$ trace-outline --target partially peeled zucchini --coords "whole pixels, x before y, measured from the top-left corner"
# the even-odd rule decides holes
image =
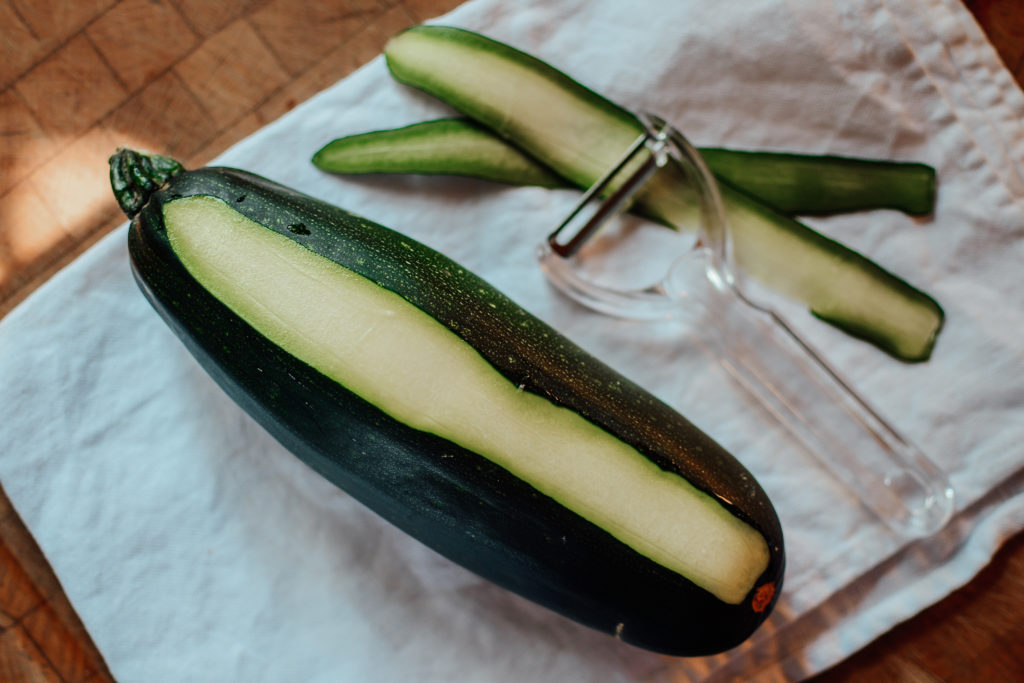
[[[131,221],[129,247],[134,274],[146,297],[202,365],[229,395],[296,456],[389,521],[437,551],[503,587],[638,647],[675,655],[705,655],[729,649],[746,639],[769,615],[781,587],[784,564],[782,531],[769,499],[750,473],[724,449],[675,411],[588,354],[458,264],[401,234],[252,174],[222,167],[187,171],[168,159],[121,149],[111,160],[111,185]]]

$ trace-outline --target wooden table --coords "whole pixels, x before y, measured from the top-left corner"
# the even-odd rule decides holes
[[[168,152],[191,166],[198,166],[380,53],[386,39],[400,29],[452,9],[460,0],[341,0],[297,3],[286,0],[0,0],[0,317],[37,286],[123,220],[107,190],[105,159],[119,143]],[[1007,681],[1024,666],[1024,535],[1013,540],[971,584],[818,678],[828,682],[873,679],[880,681]],[[0,682],[113,680],[41,554],[4,494],[0,491]],[[967,3],[1019,82],[1024,82],[1024,5],[1017,0],[974,0]],[[159,43],[141,36],[166,36]]]

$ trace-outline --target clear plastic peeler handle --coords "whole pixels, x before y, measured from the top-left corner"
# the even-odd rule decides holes
[[[690,317],[699,322],[726,370],[874,514],[900,535],[912,538],[928,536],[943,528],[955,510],[955,493],[943,471],[893,427],[776,312],[751,298],[731,257],[730,235],[716,182],[696,150],[677,130],[654,116],[640,116],[646,130],[607,173],[586,192],[570,214],[539,248],[538,257],[548,279],[565,294],[596,311],[627,318]],[[662,281],[644,290],[624,290],[599,284],[586,277],[575,261],[578,250],[611,218],[627,207],[657,170],[670,163],[678,165],[685,173],[700,209],[699,249],[677,258]]]

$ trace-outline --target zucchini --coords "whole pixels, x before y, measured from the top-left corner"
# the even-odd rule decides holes
[[[926,164],[845,157],[703,147],[698,150],[715,175],[787,215],[829,214],[876,209],[895,209],[915,216],[932,213],[935,196],[935,170]],[[412,174],[441,174],[474,177],[507,184],[563,188],[574,186],[540,163],[468,118],[442,118],[398,128],[351,135],[332,140],[314,155],[311,162],[323,171],[342,174],[403,173]]]
[[[934,167],[918,162],[902,162],[831,155],[816,155],[704,147],[699,150],[703,159],[716,176],[775,209],[789,215],[833,214],[876,209],[894,209],[913,216],[924,216],[933,212],[936,192],[936,175]]]
[[[501,586],[633,645],[670,655],[704,655],[729,649],[746,639],[771,612],[783,579],[784,553],[780,523],[766,494],[739,462],[686,419],[558,334],[466,269],[406,236],[249,173],[224,167],[162,173],[173,164],[122,149],[111,158],[111,184],[131,222],[128,243],[134,275],[146,297],[214,379],[275,438],[319,473],[434,550]]]
[[[644,129],[636,117],[543,62],[511,47],[467,30],[440,26],[416,26],[391,38],[384,51],[392,75],[399,81],[434,95],[509,141],[580,187],[588,187],[613,165]],[[930,356],[945,316],[937,301],[863,256],[767,206],[726,182],[720,183],[736,261],[745,273],[769,288],[806,304],[813,314],[905,361],[924,361]],[[695,225],[695,209],[680,168],[669,166],[654,176],[638,200],[639,212],[680,228]]]
[[[336,139],[315,153],[311,162],[320,169],[335,173],[355,174],[388,173],[440,174],[473,177],[507,184],[561,188],[573,187],[570,183],[479,125],[467,119],[448,118],[414,124],[398,129],[377,131]]]

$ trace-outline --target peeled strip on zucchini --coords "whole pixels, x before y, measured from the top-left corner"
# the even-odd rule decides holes
[[[916,216],[928,215],[934,210],[936,178],[935,169],[926,164],[828,155],[797,154],[782,152],[754,151],[704,147],[700,149],[701,156],[716,176],[780,212],[791,215],[831,214],[876,209],[892,209]]]
[[[699,148],[704,159],[715,175],[786,215],[824,214],[876,209],[896,209],[912,215],[928,214],[933,210],[935,193],[935,169],[921,163],[716,148]],[[398,128],[351,135],[331,141],[315,154],[311,162],[324,171],[342,174],[372,174],[376,173],[458,175],[515,185],[551,187],[570,187],[574,186],[519,149],[467,118],[442,118]]]
[[[781,585],[785,553],[778,519],[764,491],[737,460],[678,413],[580,349],[458,264],[409,238],[335,207],[243,171],[221,168],[186,171],[163,160],[122,149],[111,161],[112,184],[123,208],[130,215],[129,248],[135,277],[147,298],[221,388],[297,457],[386,519],[443,555],[496,583],[578,621],[643,648],[676,655],[702,655],[729,649],[746,639],[770,613]]]
[[[372,174],[379,173],[459,175],[509,184],[559,188],[573,185],[478,124],[467,119],[449,118],[413,124],[399,129],[375,131],[336,139],[317,152],[312,159],[313,164],[325,171],[344,174]]]
[[[442,26],[417,26],[391,39],[385,50],[388,66],[396,79],[437,96],[467,116],[483,124],[580,187],[588,187],[611,167],[643,130],[635,116],[534,57],[473,32]],[[907,362],[928,359],[943,321],[943,311],[932,298],[857,253],[770,208],[723,181],[726,216],[732,230],[735,258],[745,273],[767,287],[806,304],[815,315]],[[694,209],[680,171],[670,166],[654,177],[639,199],[639,211],[678,227],[693,225]]]

